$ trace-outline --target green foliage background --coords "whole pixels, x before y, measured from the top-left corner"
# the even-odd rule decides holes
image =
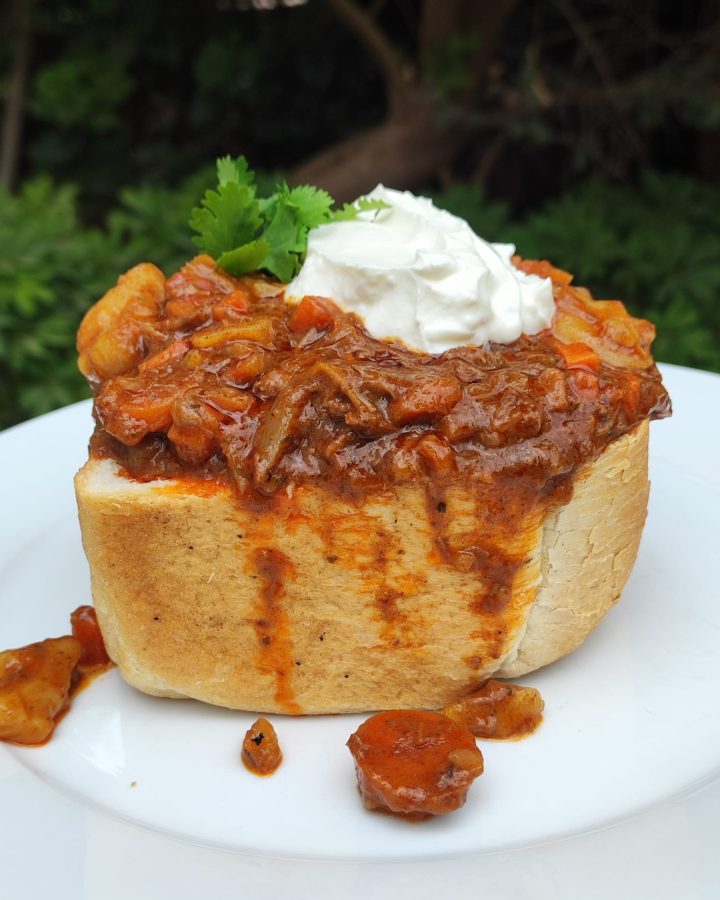
[[[690,177],[646,171],[634,187],[595,179],[585,180],[545,206],[521,219],[514,219],[506,205],[486,200],[480,187],[462,184],[434,196],[435,202],[466,218],[478,233],[493,240],[514,242],[523,256],[546,258],[569,270],[598,297],[624,299],[633,313],[652,319],[657,326],[656,356],[661,360],[720,371],[720,186],[709,186]],[[195,252],[187,222],[190,210],[214,177],[208,168],[172,188],[145,185],[120,191],[116,204],[100,223],[91,227],[80,220],[77,189],[67,185],[56,185],[45,175],[29,181],[17,195],[0,194],[0,427],[5,427],[88,395],[75,363],[74,335],[84,311],[114,283],[118,275],[138,261],[154,261],[169,275]]]

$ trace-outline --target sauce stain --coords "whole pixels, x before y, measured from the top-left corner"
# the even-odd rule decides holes
[[[374,601],[381,623],[380,639],[383,644],[393,647],[412,645],[411,625],[408,616],[399,604],[407,597],[417,592],[418,579],[409,574],[405,575],[397,573],[395,564],[403,549],[394,533],[382,525],[376,523],[372,529],[372,552],[369,566],[365,573],[364,579],[368,586],[369,591],[374,591]]]
[[[227,482],[201,478],[193,478],[186,475],[169,481],[165,484],[159,485],[153,485],[153,492],[164,495],[190,495],[203,498],[208,498],[223,494],[227,495],[233,493]]]
[[[275,674],[276,688],[274,698],[283,711],[291,715],[300,715],[304,712],[295,699],[291,684],[294,660],[287,615],[281,602],[285,594],[285,581],[294,574],[295,567],[291,560],[281,552],[272,548],[259,548],[253,551],[253,562],[260,580],[260,611],[254,623],[260,651],[260,671]]]
[[[407,628],[408,624],[407,615],[398,607],[398,601],[404,599],[404,594],[384,584],[379,590],[376,596],[375,602],[383,622],[380,638],[384,644],[396,647],[407,644]]]
[[[480,619],[478,626],[469,636],[484,648],[464,659],[469,669],[479,670],[488,658],[497,659],[506,651],[509,639],[523,618],[525,608],[534,599],[539,582],[539,546],[542,525],[550,508],[568,499],[566,484],[541,485],[533,478],[516,478],[510,481],[500,478],[492,482],[468,481],[465,486],[472,500],[468,507],[466,499],[455,497],[451,484],[445,481],[430,482],[425,488],[425,505],[432,532],[432,546],[427,560],[430,565],[446,565],[475,577],[478,586],[469,602],[469,610]]]

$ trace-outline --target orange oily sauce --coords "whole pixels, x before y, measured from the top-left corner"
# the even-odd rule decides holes
[[[379,516],[385,507],[369,504],[346,508],[346,515],[311,516],[304,502],[308,491],[300,485],[291,495],[278,494],[266,499],[264,511],[244,520],[243,537],[248,554],[243,565],[257,584],[253,625],[257,641],[257,673],[275,678],[274,698],[284,713],[296,715],[304,712],[294,685],[302,662],[295,658],[292,639],[294,606],[303,559],[296,548],[313,542],[323,547],[327,564],[355,573],[364,599],[357,602],[374,604],[378,648],[423,653],[427,622],[417,602],[417,595],[427,590],[426,577],[415,572],[395,529]],[[437,486],[428,489],[426,508],[441,506],[443,512],[416,523],[435,568],[448,567],[462,570],[474,586],[468,601],[468,612],[476,623],[470,637],[477,642],[477,654],[470,653],[465,660],[470,671],[479,669],[491,659],[497,659],[524,622],[527,606],[533,601],[540,579],[539,552],[541,530],[548,508],[568,494],[563,486],[545,494],[519,479],[511,491],[501,484],[455,484],[443,491],[444,501],[436,501]],[[296,539],[294,553],[286,544],[287,534]]]
[[[262,673],[273,673],[276,680],[275,700],[287,714],[301,715],[303,711],[295,700],[291,684],[294,661],[287,615],[282,604],[285,591],[285,580],[293,575],[294,565],[281,551],[263,547],[255,549],[252,555],[253,564],[259,576],[261,586],[257,617],[254,624],[258,640],[259,654],[258,671]]]

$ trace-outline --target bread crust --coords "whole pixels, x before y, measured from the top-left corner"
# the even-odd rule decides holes
[[[109,653],[129,683],[150,695],[188,697],[223,706],[269,713],[318,714],[408,707],[437,708],[469,692],[491,674],[514,677],[544,666],[577,647],[618,599],[636,557],[647,506],[647,421],[577,471],[571,500],[559,509],[528,515],[521,533],[507,536],[508,546],[520,560],[506,607],[489,611],[477,598],[490,587],[474,572],[438,556],[433,523],[423,486],[407,485],[372,493],[360,507],[315,485],[302,485],[264,511],[240,503],[229,487],[189,479],[144,483],[123,477],[114,461],[91,459],[75,477],[84,548],[90,564],[93,598]],[[478,500],[459,487],[447,493],[450,538],[458,547],[483,525]]]

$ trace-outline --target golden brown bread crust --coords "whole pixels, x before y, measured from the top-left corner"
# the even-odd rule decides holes
[[[635,562],[646,515],[650,486],[648,479],[648,445],[649,423],[644,420],[635,431],[611,444],[598,459],[579,472],[571,501],[550,514],[544,525],[541,555],[541,585],[528,616],[526,628],[518,644],[495,673],[501,677],[516,677],[546,665],[576,649],[618,600]]]
[[[113,461],[91,459],[75,477],[84,547],[90,563],[94,602],[110,654],[129,683],[151,695],[194,698],[219,705],[262,712],[333,713],[385,708],[441,706],[469,692],[488,675],[515,676],[543,666],[576,648],[618,598],[634,562],[646,512],[648,422],[642,423],[577,472],[572,500],[545,518],[542,509],[527,519],[523,533],[508,538],[508,547],[525,560],[515,576],[508,607],[490,613],[477,598],[488,591],[476,572],[464,571],[439,557],[424,490],[414,484],[372,494],[360,508],[315,486],[301,486],[267,512],[252,511],[238,502],[229,488],[189,481],[139,483],[118,475]],[[457,547],[482,527],[483,511],[460,487],[447,493],[448,532]]]

